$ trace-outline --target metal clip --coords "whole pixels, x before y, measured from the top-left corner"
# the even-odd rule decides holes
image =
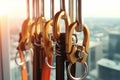
[[[90,34],[88,29],[86,25],[83,26],[83,29],[84,37],[82,46],[77,45],[73,45],[72,42],[72,36],[73,32],[76,27],[77,25],[78,27],[78,22],[75,22],[73,23],[69,26],[68,33],[65,33],[68,35],[68,39],[66,39],[66,45],[67,43],[66,48],[66,54],[69,61],[71,62],[68,66],[68,73],[71,79],[74,80],[80,80],[84,79],[84,78],[87,74],[88,70],[88,66],[86,62],[88,52],[89,46],[89,42]],[[72,76],[71,72],[70,71],[72,64],[74,64],[76,61],[77,63],[77,61],[82,63],[83,65],[84,63],[85,69],[85,70],[83,74],[81,74],[83,75],[77,78]]]
[[[74,30],[77,25],[78,27],[78,23],[77,22],[73,22],[75,23],[72,23],[69,27],[68,33],[65,33],[68,35],[68,39],[66,39],[66,51],[68,60],[72,63],[74,63],[78,61],[82,63],[84,63],[86,61],[89,47],[89,43],[90,35],[89,31],[86,25],[83,26],[83,29],[84,37],[82,46],[80,48],[76,46],[78,45],[72,45],[72,35]],[[79,53],[78,51],[77,53],[78,49],[80,49]],[[81,54],[84,56],[79,56]],[[76,57],[77,54],[78,57]]]
[[[63,19],[65,22],[66,30],[67,32],[68,26],[69,26],[71,22],[70,19],[66,14],[65,4],[65,0],[60,0],[60,11],[56,13],[55,18],[54,16],[54,21],[55,21],[53,25],[53,37],[57,40],[59,40],[60,34],[60,19]]]
[[[50,26],[54,25],[53,24],[54,8],[54,0],[51,0],[50,2],[50,6],[51,10],[50,8],[51,13],[50,11],[50,17],[51,19],[45,23],[45,26],[43,28],[43,40],[45,52],[46,57],[45,58],[45,62],[49,68],[55,69],[55,67],[51,66],[48,62],[48,57],[51,58],[52,58],[55,52],[54,51],[53,42],[51,38],[51,35],[49,39],[50,30]]]

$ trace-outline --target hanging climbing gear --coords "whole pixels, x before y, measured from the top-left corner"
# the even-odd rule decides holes
[[[43,32],[42,30],[43,35],[43,39],[42,37],[43,41],[44,55],[45,55],[44,58],[44,62],[42,72],[41,80],[50,80],[50,76],[51,68],[55,68],[50,65],[52,65],[53,53],[53,44],[52,46],[53,42],[50,35],[50,28],[52,25],[53,21],[52,17],[54,16],[51,16],[51,19],[45,22],[45,25],[43,27]],[[50,1],[53,2],[49,4],[52,5],[54,4],[53,0]],[[50,13],[53,14],[54,14],[54,12]],[[54,7],[51,8],[54,9]]]
[[[25,58],[24,53],[24,51],[28,50],[32,47],[31,46],[27,47],[26,45],[28,40],[30,36],[29,37],[30,33],[29,35],[30,26],[32,22],[32,19],[30,19],[30,11],[29,13],[30,10],[29,5],[28,6],[27,4],[28,12],[27,10],[28,18],[23,22],[22,26],[22,30],[20,34],[19,43],[17,48],[18,52],[18,53],[16,53],[15,61],[20,67],[21,65],[21,70],[22,80],[28,80],[28,75],[27,71]],[[21,62],[22,63],[18,63],[17,60],[17,54],[19,53],[20,58]],[[27,0],[27,3],[29,4],[29,0]]]
[[[51,11],[50,9],[51,12],[50,17],[51,15],[51,19],[46,22],[44,27],[43,28],[43,40],[44,46],[46,57],[45,56],[45,61],[49,68],[55,69],[54,68],[56,67],[51,66],[48,62],[48,58],[51,58],[52,60],[52,58],[55,53],[55,47],[54,49],[55,45],[55,43],[53,47],[53,43],[54,43],[52,39],[53,39],[52,36],[53,36],[51,32],[50,34],[50,27],[53,27],[53,19],[54,15],[53,17],[54,13],[53,9],[54,11],[54,5],[53,7],[54,3],[54,0],[51,0],[50,5],[51,7]]]
[[[69,36],[68,37],[66,40],[66,50],[67,60],[68,58],[69,62],[71,62],[68,66],[68,73],[71,79],[76,80],[80,80],[85,79],[83,78],[87,75],[88,69],[88,67],[86,61],[88,52],[89,42],[90,34],[88,29],[86,25],[82,25],[81,13],[80,9],[81,11],[81,0],[76,0],[76,5],[77,3],[76,10],[76,18],[77,18],[75,22],[71,23],[67,32],[65,33]],[[85,71],[82,75],[81,77],[77,78],[73,77],[73,75],[72,75],[70,70],[72,65],[73,64],[77,62],[77,61],[85,65]],[[75,30],[79,32],[83,31],[84,35],[83,43],[82,47],[81,45],[75,45],[77,44],[73,42],[72,37],[73,33]]]
[[[72,42],[72,35],[74,30],[76,26],[78,26],[76,22],[72,24],[71,24],[69,28],[70,28],[69,31],[68,35],[69,33],[69,40],[65,42],[67,43],[65,44],[69,44],[65,47],[68,48],[66,50],[66,54],[69,61],[71,62],[68,66],[68,72],[70,76],[71,79],[76,80],[80,80],[84,78],[87,74],[88,70],[88,67],[86,61],[88,52],[89,42],[89,32],[87,26],[84,25],[83,31],[84,33],[84,37],[82,46],[80,45],[73,45]],[[71,75],[70,69],[73,63],[74,65],[75,61],[76,63],[77,61],[85,65],[85,71],[83,75],[81,76],[83,77],[76,78]]]
[[[28,10],[28,17],[23,23],[21,31],[19,38],[19,43],[17,47],[18,53],[16,53],[15,61],[21,68],[22,80],[28,80],[28,73],[26,63],[25,55],[27,54],[26,51],[28,50],[30,51],[31,59],[32,59],[31,63],[33,71],[32,76],[33,74],[33,80],[50,80],[52,68],[53,69],[56,71],[56,80],[83,80],[86,76],[88,72],[87,58],[88,54],[89,47],[90,33],[87,26],[82,24],[81,4],[81,0],[74,0],[76,1],[76,5],[74,5],[74,1],[73,0],[69,0],[69,8],[68,13],[67,13],[65,0],[60,0],[60,10],[54,14],[55,10],[54,4],[54,0],[50,0],[50,18],[48,21],[46,18],[44,11],[46,7],[44,7],[45,5],[44,0],[32,0],[32,8],[33,13],[32,18],[30,18],[29,5],[29,0],[27,0]],[[83,64],[85,69],[83,74],[79,77],[76,78],[75,76],[76,72],[76,62]],[[81,45],[77,43],[79,39],[75,32],[75,31],[79,32],[83,32],[83,40],[82,45]],[[19,54],[21,62],[18,62],[18,54]],[[63,31],[62,33],[61,27],[65,29],[64,33]],[[74,13],[74,7],[76,7],[76,13]],[[63,24],[61,21],[64,20],[64,25],[60,25]],[[53,61],[54,55],[56,59],[56,60]],[[56,66],[53,66],[54,63],[56,63]]]

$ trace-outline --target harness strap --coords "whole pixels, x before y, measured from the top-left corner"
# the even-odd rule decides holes
[[[42,63],[41,65],[42,56],[41,54],[42,54],[41,48],[37,46],[34,46],[34,50],[33,63],[33,80],[41,80],[41,74],[42,70],[41,67]]]
[[[29,28],[32,21],[33,20],[27,19],[23,22],[22,26],[22,30],[20,34],[19,43],[17,49],[18,50],[21,62],[25,63],[19,66],[23,67],[21,69],[22,80],[28,80],[28,76],[26,67],[26,63],[23,52],[25,49],[26,51],[25,46],[26,41],[29,37]]]
[[[66,58],[65,51],[65,33],[61,33],[59,39],[59,41],[57,47],[57,51],[58,51],[60,52],[56,54],[59,54],[61,56],[56,56],[56,80],[65,80],[65,70],[64,63]]]
[[[51,72],[51,69],[46,65],[46,63],[43,63],[42,74],[41,74],[41,80],[50,80],[50,72]],[[52,57],[48,57],[48,62],[49,64],[52,65]],[[44,59],[44,60],[46,60]],[[45,62],[45,61],[44,62]]]
[[[23,51],[19,50],[19,54],[20,56],[21,62],[23,62],[25,63],[21,65],[21,70],[22,80],[28,80],[28,76],[27,72],[26,63],[24,58]]]

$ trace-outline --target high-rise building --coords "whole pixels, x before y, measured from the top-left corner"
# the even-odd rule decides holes
[[[96,62],[102,58],[103,57],[102,52],[103,54],[102,49],[102,43],[100,42],[92,42],[91,40],[90,45],[90,47],[88,57],[88,61],[89,69],[90,71],[96,68]]]
[[[102,59],[97,62],[98,68],[97,66],[98,70],[98,79],[96,80],[119,80],[120,78],[120,62],[118,62],[108,59],[104,58]]]
[[[109,33],[109,52],[108,50],[109,54],[108,57],[113,60],[114,59],[116,58],[116,55],[120,56],[120,32],[118,31],[119,32],[115,31],[113,31]]]

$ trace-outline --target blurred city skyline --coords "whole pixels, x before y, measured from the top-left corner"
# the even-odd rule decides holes
[[[120,4],[119,6],[120,0],[82,0],[82,12],[83,18],[86,17],[112,17],[117,18],[119,17],[120,19]],[[8,15],[11,14],[11,15],[14,14],[14,16],[18,17],[21,16],[17,14],[22,13],[20,14],[24,16],[25,17],[27,15],[26,10],[28,9],[23,9],[27,6],[26,5],[27,0],[11,0],[13,1],[7,0],[0,0],[1,4],[0,2],[0,15],[2,15],[6,13],[6,11]],[[50,9],[48,9],[50,6],[50,2],[49,0],[45,0],[45,14],[46,16],[50,15]],[[55,5],[54,3],[55,9],[55,14],[59,9],[60,5],[59,2],[60,4],[59,0],[55,0]],[[31,4],[30,8],[32,8],[32,0],[30,0],[30,6]],[[32,17],[32,9],[30,9],[30,13]],[[66,9],[68,9],[68,5],[67,3],[66,5]],[[66,3],[70,0],[65,0],[66,2]]]
[[[82,0],[83,2],[83,11],[85,15],[85,17],[114,17],[118,18],[119,17],[120,19],[120,4],[119,6],[120,0]]]
[[[117,65],[120,60],[120,48],[117,46],[120,46],[120,43],[118,43],[120,40],[120,4],[119,6],[120,0],[96,0],[82,0],[83,2],[83,13],[84,23],[89,27],[90,33],[90,43],[91,43],[90,46],[88,60],[89,71],[88,75],[85,80],[108,80],[113,79],[111,80],[116,80],[116,74],[118,74],[119,76],[120,72],[120,65]],[[3,61],[9,63],[10,65],[10,67],[3,64],[2,64],[4,69],[3,72],[6,72],[7,75],[10,76],[11,79],[6,79],[7,80],[21,80],[21,78],[20,67],[16,65],[14,59],[17,51],[16,48],[18,44],[19,35],[23,21],[27,18],[26,0],[0,0],[0,13],[3,12],[4,14],[4,9],[8,10],[6,15],[8,16],[8,21],[6,20],[4,21],[7,21],[6,25],[10,28],[9,40],[8,40],[5,42],[10,41],[10,51],[11,52],[5,53],[9,55],[6,56],[11,58],[10,59],[9,62],[4,58],[3,57]],[[46,8],[45,13],[45,17],[50,17],[50,13],[49,8],[50,6],[49,1],[51,0],[44,0],[46,1],[45,4]],[[29,75],[30,80],[32,80],[32,73],[31,62],[29,59],[27,62],[27,67]],[[58,5],[56,4],[55,5],[55,13],[60,10],[59,9],[59,0],[55,0],[55,3],[57,3],[58,3]],[[80,69],[82,68],[78,66],[76,75],[80,76],[79,75],[79,71],[80,72],[84,69]],[[110,64],[108,63],[112,61],[114,63],[118,62],[117,63],[116,65],[111,64],[111,66],[108,65],[106,68],[105,64]],[[54,71],[51,75],[53,79],[50,80],[53,80],[55,79],[55,73]],[[7,78],[6,75],[1,72],[0,73],[0,74],[4,74],[1,76],[4,76]],[[81,40],[81,36],[78,35],[79,40]],[[4,51],[8,51],[9,49],[5,49],[6,47],[2,48],[6,50]],[[62,22],[61,25],[64,29],[64,25]],[[112,76],[108,75],[105,74],[112,74]],[[114,72],[117,70],[119,73]],[[116,69],[116,66],[118,66],[118,69]],[[110,68],[113,71],[109,71]],[[0,69],[2,69],[1,66],[0,64]],[[6,33],[7,31],[5,30],[4,32]],[[11,68],[8,71],[7,69]],[[111,78],[109,79],[105,79],[107,78]],[[2,29],[4,27],[3,25]],[[67,1],[69,0],[64,0]],[[112,32],[114,33],[109,33]],[[5,9],[4,7],[5,5]],[[1,17],[1,13],[0,15]],[[119,31],[119,35],[118,33]],[[104,60],[104,64],[103,62]]]

